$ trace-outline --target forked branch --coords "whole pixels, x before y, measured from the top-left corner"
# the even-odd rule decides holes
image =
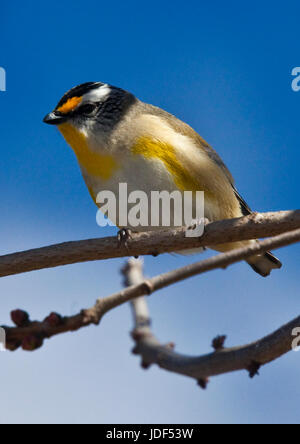
[[[132,353],[140,355],[142,360],[141,365],[146,369],[155,364],[166,370],[196,379],[202,388],[206,388],[209,377],[239,370],[247,370],[251,378],[257,374],[260,367],[278,358],[292,349],[292,343],[294,339],[293,330],[300,325],[300,316],[282,327],[273,333],[257,341],[247,345],[230,348],[224,348],[225,337],[217,337],[212,344],[215,349],[215,353],[193,357],[180,354],[174,351],[174,344],[170,343],[165,345],[161,344],[151,331],[150,324],[150,318],[145,297],[141,297],[131,302],[133,308],[135,325],[132,336],[136,344]],[[130,260],[123,271],[127,284],[137,286],[144,282],[142,264],[141,260]]]

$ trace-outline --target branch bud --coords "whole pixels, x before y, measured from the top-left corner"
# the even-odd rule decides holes
[[[18,309],[11,312],[11,319],[17,327],[24,327],[28,325],[29,321],[29,317],[28,313],[22,310]]]

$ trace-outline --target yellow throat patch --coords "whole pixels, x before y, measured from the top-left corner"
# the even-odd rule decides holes
[[[75,152],[79,163],[87,172],[90,175],[101,178],[103,180],[109,180],[113,174],[113,173],[118,167],[116,159],[109,155],[104,155],[95,152],[90,149],[87,142],[86,137],[69,123],[62,123],[58,128],[67,142]]]

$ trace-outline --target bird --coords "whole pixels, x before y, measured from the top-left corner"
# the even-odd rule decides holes
[[[120,183],[125,183],[130,191],[140,190],[149,195],[152,190],[184,193],[184,191],[203,191],[205,196],[204,216],[211,222],[250,215],[252,211],[237,190],[232,174],[216,151],[189,125],[161,108],[145,103],[124,89],[100,82],[87,82],[74,87],[64,94],[53,111],[46,115],[44,122],[57,127],[76,155],[83,177],[92,198],[98,206],[97,195],[103,190],[108,190],[118,196]],[[268,276],[272,270],[281,268],[282,264],[271,252],[251,256],[247,261],[254,271],[264,277]],[[227,243],[211,247],[216,251],[225,252],[258,242],[254,239],[249,241]],[[119,226],[117,217],[115,223],[120,229],[131,230],[131,226]],[[142,226],[132,231],[151,230],[151,227]]]

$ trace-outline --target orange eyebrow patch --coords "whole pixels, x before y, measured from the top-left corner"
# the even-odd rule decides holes
[[[56,110],[60,112],[66,114],[72,111],[81,103],[82,99],[82,97],[72,97],[63,105]]]

